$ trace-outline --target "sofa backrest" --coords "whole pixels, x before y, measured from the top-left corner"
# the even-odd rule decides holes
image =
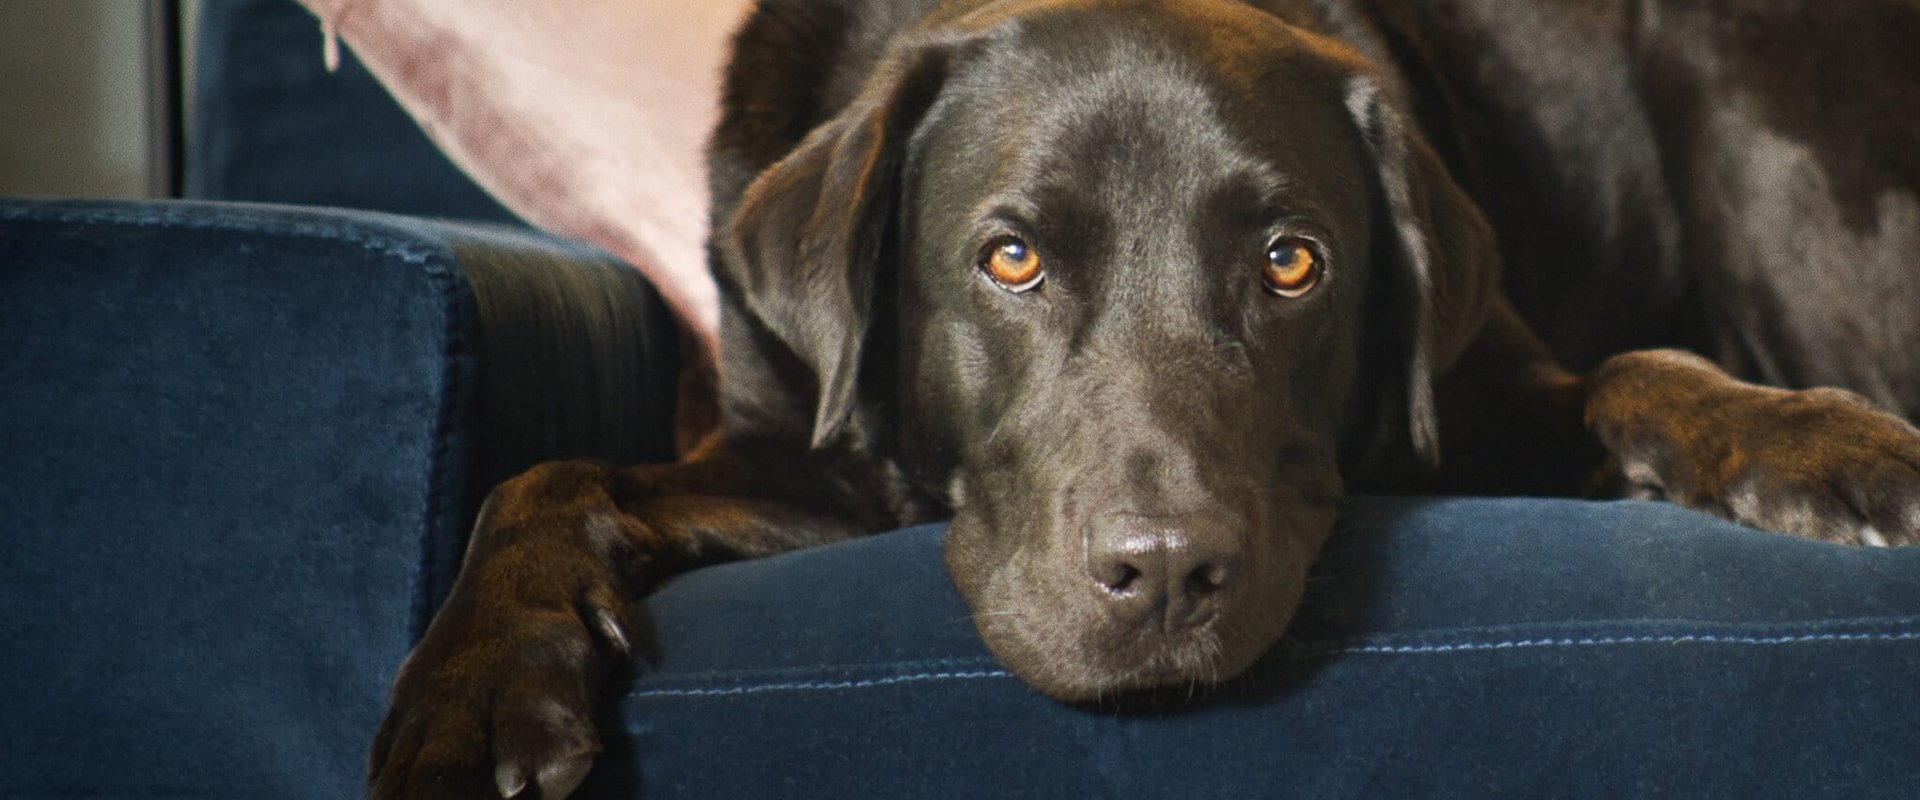
[[[444,218],[509,222],[518,220],[452,164],[344,46],[337,71],[326,70],[319,20],[293,0],[204,0],[200,13],[191,122],[185,139],[184,192],[190,198],[344,207]]]

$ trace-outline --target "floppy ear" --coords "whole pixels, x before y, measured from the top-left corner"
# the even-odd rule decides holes
[[[1416,453],[1426,462],[1438,467],[1440,451],[1433,387],[1434,379],[1449,370],[1482,326],[1499,285],[1500,262],[1493,231],[1478,208],[1454,180],[1431,147],[1370,77],[1359,77],[1350,84],[1346,101],[1376,164],[1386,217],[1377,221],[1375,241],[1389,244],[1388,257],[1397,263],[1394,280],[1413,334],[1407,381],[1410,431]]]
[[[852,412],[857,371],[871,318],[876,276],[897,211],[907,140],[939,93],[957,56],[973,41],[973,37],[926,35],[894,48],[878,64],[859,95],[835,117],[812,132],[794,150],[748,185],[723,241],[723,270],[744,295],[745,308],[815,373],[819,393],[811,442],[818,448],[840,431]]]

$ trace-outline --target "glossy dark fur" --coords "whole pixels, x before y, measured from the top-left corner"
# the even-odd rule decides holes
[[[547,464],[503,486],[489,499],[459,584],[401,674],[372,756],[372,793],[386,798],[568,793],[598,752],[593,711],[630,654],[631,602],[682,570],[952,516],[946,559],[987,643],[1023,679],[1065,701],[1221,679],[1240,671],[1281,635],[1342,497],[1353,491],[1617,492],[1665,498],[1764,528],[1851,544],[1920,543],[1920,434],[1901,417],[1920,413],[1920,300],[1907,286],[1920,253],[1920,5],[1890,2],[1466,0],[953,0],[766,0],[739,36],[713,155],[716,272],[724,297],[719,431],[677,465]],[[1312,241],[1327,270],[1309,294],[1289,299],[1261,289],[1260,260],[1275,237]],[[980,253],[1010,234],[1032,245],[1047,267],[1038,288],[1014,293],[985,278]]]

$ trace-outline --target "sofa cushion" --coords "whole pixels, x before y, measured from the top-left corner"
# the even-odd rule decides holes
[[[963,602],[940,570],[941,528],[927,528],[683,576],[648,603],[655,645],[615,724],[623,731],[590,781],[598,797],[692,797],[1898,797],[1920,785],[1920,680],[1920,550],[1856,550],[1759,533],[1666,505],[1545,500],[1360,500],[1349,502],[1333,545],[1316,569],[1309,605],[1283,645],[1227,685],[1088,707],[1065,706],[1037,694],[1000,667],[980,645]]]

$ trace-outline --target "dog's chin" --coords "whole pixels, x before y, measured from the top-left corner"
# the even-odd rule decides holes
[[[1298,606],[1304,587],[1302,576],[1288,575],[1265,586],[1241,586],[1208,621],[1190,628],[1169,631],[1153,626],[1117,625],[1093,601],[1068,599],[1078,593],[1062,591],[1009,570],[972,585],[962,584],[984,643],[1013,673],[1044,694],[1066,703],[1090,703],[1163,688],[1190,690],[1219,683],[1243,673],[1278,641]]]
[[[1244,673],[1280,637],[1277,631],[1261,637],[1243,637],[1231,641],[1217,633],[1205,629],[1174,637],[1148,637],[1120,650],[1065,646],[1049,647],[1043,638],[1009,624],[981,624],[981,632],[988,646],[1015,675],[1045,695],[1067,703],[1097,703],[1157,689],[1206,687]]]

